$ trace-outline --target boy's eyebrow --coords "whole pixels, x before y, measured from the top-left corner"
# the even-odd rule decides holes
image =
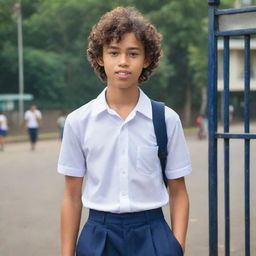
[[[127,49],[132,50],[140,50],[142,48],[136,47],[130,47]]]
[[[106,48],[109,49],[120,49],[118,46],[110,45]],[[141,48],[139,47],[128,47],[127,50],[141,50]]]
[[[119,49],[119,47],[110,45],[106,48],[109,49]]]

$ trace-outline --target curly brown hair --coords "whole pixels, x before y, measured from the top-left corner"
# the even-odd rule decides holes
[[[149,66],[143,69],[141,74],[138,80],[139,83],[146,81],[159,64],[159,59],[162,54],[161,44],[162,36],[150,22],[144,18],[142,14],[134,7],[117,7],[109,12],[108,12],[101,17],[98,23],[94,25],[90,34],[88,38],[89,42],[88,44],[87,55],[88,60],[94,69],[97,74],[103,81],[107,81],[107,77],[105,72],[104,67],[100,66],[97,61],[102,57],[103,51],[103,46],[110,43],[114,40],[120,43],[122,36],[126,33],[133,32],[138,40],[144,45],[145,53],[145,57],[149,64]]]

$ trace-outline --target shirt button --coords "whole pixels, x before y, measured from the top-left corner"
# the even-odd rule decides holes
[[[124,190],[122,193],[122,196],[126,197],[124,196],[126,196],[126,192]]]

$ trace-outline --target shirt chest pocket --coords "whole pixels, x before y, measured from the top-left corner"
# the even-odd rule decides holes
[[[137,156],[136,167],[138,171],[148,175],[158,174],[159,164],[158,151],[158,147],[156,146],[143,146],[137,148]]]

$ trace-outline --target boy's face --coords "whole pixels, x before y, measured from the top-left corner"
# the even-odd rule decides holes
[[[122,40],[117,43],[115,39],[108,45],[103,45],[103,54],[102,59],[98,60],[99,65],[104,66],[105,71],[107,78],[107,85],[123,89],[129,88],[138,85],[138,80],[141,74],[143,68],[145,68],[149,65],[145,58],[144,47],[140,41],[136,39],[134,33],[127,33],[122,36]]]
[[[36,106],[35,105],[31,105],[30,108],[31,111],[35,111],[36,110]]]

